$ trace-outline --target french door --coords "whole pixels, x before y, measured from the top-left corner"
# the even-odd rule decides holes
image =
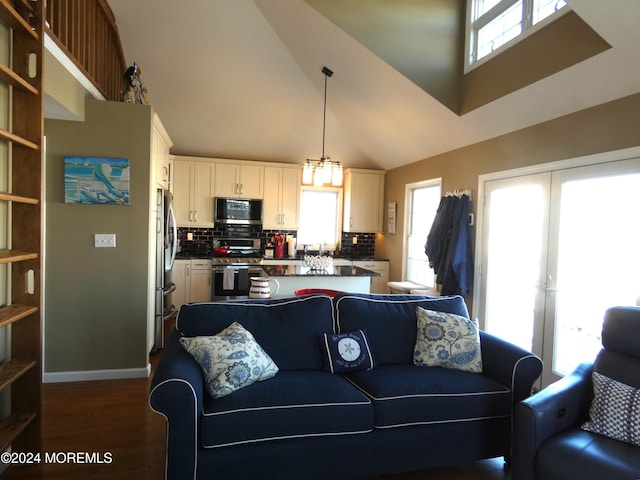
[[[593,165],[578,166],[485,181],[483,185],[484,197],[479,255],[481,270],[475,308],[485,330],[541,355],[545,365],[541,381],[542,388],[572,371],[579,362],[593,360],[601,347],[601,333],[603,314],[610,305],[635,305],[640,295],[640,223],[637,219],[640,205],[640,158]]]

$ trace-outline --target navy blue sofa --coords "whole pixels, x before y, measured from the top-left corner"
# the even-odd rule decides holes
[[[428,297],[408,295],[339,294],[333,300],[324,294],[281,299],[189,304],[182,307],[153,378],[150,393],[150,406],[167,419],[166,479],[170,480],[205,479],[356,479],[510,455],[513,405],[530,395],[532,384],[541,373],[542,365],[539,357],[481,331],[482,374],[436,367],[420,367],[413,365],[417,307],[468,316],[463,297]],[[179,342],[180,335],[190,337],[216,334],[234,322],[241,323],[279,367],[279,372],[269,380],[261,381],[214,400],[205,389],[201,367]],[[325,371],[319,338],[326,332],[350,332],[365,328],[376,366],[372,370],[335,374]]]

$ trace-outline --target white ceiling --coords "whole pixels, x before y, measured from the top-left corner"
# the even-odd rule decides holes
[[[335,73],[328,81],[326,153],[347,167],[390,169],[612,100],[640,92],[640,0],[569,0],[570,7],[613,47],[607,51],[459,117],[301,0],[296,0],[108,0],[115,14],[127,63],[138,62],[151,105],[160,116],[174,143],[171,153],[200,156],[302,163],[307,158],[319,158],[322,152],[322,125],[324,77],[320,70],[326,65]]]

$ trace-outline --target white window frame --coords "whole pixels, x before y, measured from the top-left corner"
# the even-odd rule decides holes
[[[514,5],[521,0],[502,0],[474,21],[476,0],[467,0],[466,19],[466,32],[464,70],[466,73],[483,64],[498,54],[516,44],[555,20],[571,11],[570,6],[566,5],[554,13],[546,17],[534,25],[532,25],[534,0],[522,0],[523,4],[522,29],[521,33],[482,58],[477,61],[477,43],[478,33],[480,29],[488,24]]]
[[[405,185],[404,223],[403,240],[402,275],[402,280],[407,282],[408,247],[411,224],[411,217],[412,207],[411,203],[412,197],[412,190],[422,188],[440,186],[440,199],[442,196],[442,178],[436,178],[432,179],[410,183]],[[428,288],[435,288],[435,285],[422,285]]]
[[[320,187],[303,185],[300,190],[300,215],[301,219],[304,214],[302,210],[302,198],[305,191],[334,192],[337,194],[336,217],[336,229],[335,233],[336,243],[322,244],[319,243],[315,244],[306,244],[309,250],[320,250],[320,246],[324,249],[336,249],[337,245],[341,240],[343,211],[343,187]],[[298,242],[297,249],[301,250],[303,246],[300,242],[300,237]],[[316,215],[322,215],[322,212],[316,212]]]

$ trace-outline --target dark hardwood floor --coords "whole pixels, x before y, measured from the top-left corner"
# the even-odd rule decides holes
[[[151,411],[147,398],[150,379],[129,379],[71,383],[47,384],[43,385],[43,451],[50,455],[59,452],[55,457],[64,463],[47,463],[26,467],[12,467],[1,477],[8,479],[48,479],[83,480],[89,478],[99,480],[160,480],[164,478],[165,432],[165,422],[161,416]],[[505,480],[511,478],[504,470],[501,458],[472,464],[427,471],[382,477],[376,480]],[[69,453],[86,452],[107,460],[111,457],[111,463],[75,463],[68,461]],[[159,354],[152,359],[152,366],[157,363]]]

